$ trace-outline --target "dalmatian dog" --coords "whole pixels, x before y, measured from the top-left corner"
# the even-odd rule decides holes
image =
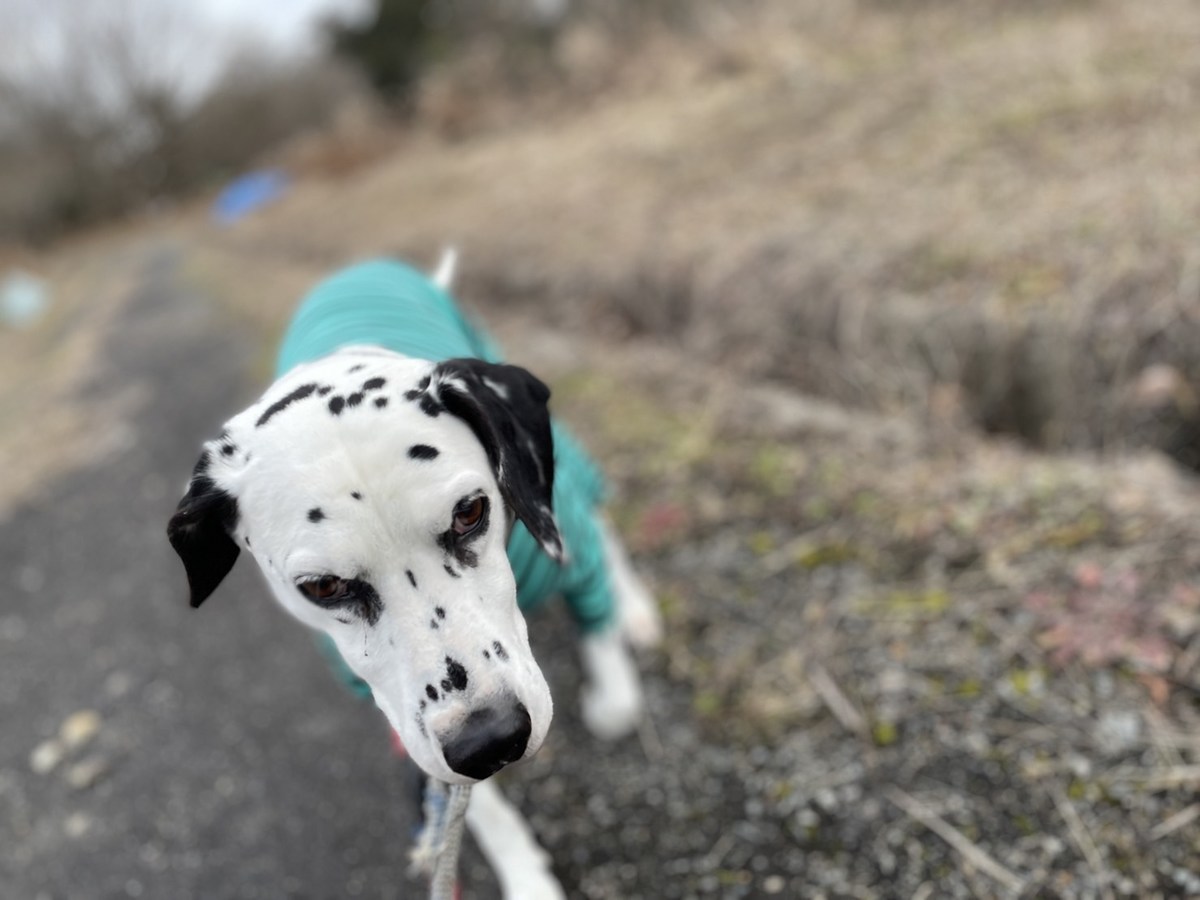
[[[487,778],[539,751],[552,719],[552,695],[532,652],[519,602],[557,591],[581,597],[581,653],[587,685],[582,698],[584,722],[600,738],[618,738],[637,727],[643,696],[628,644],[652,646],[662,631],[655,604],[596,506],[598,492],[589,488],[576,498],[562,478],[591,481],[587,460],[549,415],[547,386],[523,368],[487,359],[498,354],[448,299],[454,258],[449,256],[432,280],[398,263],[378,262],[351,268],[316,290],[299,310],[281,351],[280,376],[257,402],[228,421],[218,437],[206,443],[167,532],[184,565],[194,608],[213,594],[243,549],[255,559],[273,595],[293,617],[320,633],[352,681],[371,695],[408,754],[426,775],[447,784],[475,784],[465,820],[509,898],[552,898],[564,896],[528,826]],[[565,457],[582,475],[563,470]]]

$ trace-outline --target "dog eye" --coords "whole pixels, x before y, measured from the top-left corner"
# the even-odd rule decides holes
[[[347,584],[345,580],[333,575],[325,575],[320,577],[300,582],[297,586],[301,593],[309,600],[319,605],[327,605],[338,601],[344,598],[347,588]]]
[[[454,533],[460,537],[468,535],[475,531],[483,521],[486,508],[486,498],[481,496],[461,504],[455,511],[452,526]]]

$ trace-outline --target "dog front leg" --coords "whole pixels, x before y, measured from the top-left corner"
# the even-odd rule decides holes
[[[597,516],[597,524],[603,546],[605,559],[615,599],[618,625],[630,644],[639,649],[649,649],[659,645],[663,637],[663,626],[660,612],[652,594],[635,571],[622,541],[609,521],[604,516]]]
[[[467,825],[478,846],[496,874],[505,900],[565,900],[565,892],[550,870],[550,857],[538,843],[527,823],[517,809],[507,801],[493,781],[486,780],[474,786],[466,816]]]

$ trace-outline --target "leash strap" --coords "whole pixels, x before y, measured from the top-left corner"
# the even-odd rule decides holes
[[[456,879],[466,813],[471,790],[469,785],[449,785],[431,778],[427,784],[424,801],[425,825],[412,851],[411,862],[414,869],[431,879],[430,900],[454,900]]]

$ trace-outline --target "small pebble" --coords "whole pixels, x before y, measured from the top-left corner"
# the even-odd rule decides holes
[[[76,790],[85,790],[95,785],[108,770],[108,762],[100,757],[90,757],[70,767],[67,771],[65,777],[68,784]]]
[[[1096,728],[1096,734],[1102,744],[1114,755],[1133,749],[1139,742],[1141,735],[1141,716],[1136,710],[1109,710],[1100,715]]]
[[[57,739],[49,739],[38,745],[32,752],[30,756],[30,766],[34,773],[41,775],[47,774],[57,767],[65,755],[65,748]]]
[[[764,879],[762,885],[764,893],[772,895],[782,893],[786,885],[785,879],[779,875],[770,875]]]
[[[77,839],[85,835],[92,828],[93,820],[87,814],[76,812],[68,815],[64,823],[64,831],[67,836],[71,838]]]
[[[99,714],[92,710],[81,710],[67,717],[63,722],[59,731],[59,736],[68,751],[78,750],[92,740],[99,730],[101,722]]]

